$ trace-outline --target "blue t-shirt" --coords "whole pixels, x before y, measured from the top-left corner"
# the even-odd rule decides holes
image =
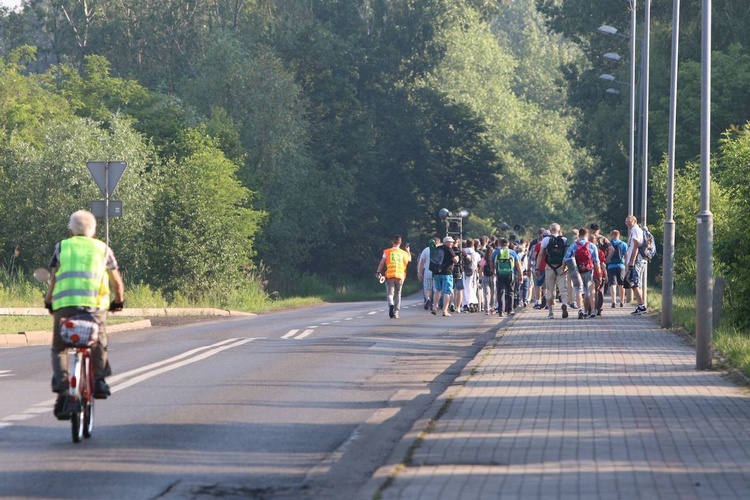
[[[566,263],[571,264],[574,259],[575,253],[580,246],[587,246],[591,254],[594,265],[600,264],[599,253],[597,248],[593,243],[589,242],[585,239],[578,239],[574,244],[570,245],[566,253],[565,258]]]
[[[625,269],[625,259],[627,251],[627,244],[621,240],[617,239],[610,242],[613,247],[618,247],[620,252],[620,256],[619,260],[615,259],[613,253],[613,258],[607,265],[608,269]]]

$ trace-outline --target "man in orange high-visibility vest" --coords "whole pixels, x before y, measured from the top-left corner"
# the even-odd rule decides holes
[[[402,286],[406,276],[406,269],[411,259],[411,255],[409,252],[409,245],[407,244],[404,250],[400,248],[403,238],[399,235],[394,235],[392,241],[393,247],[384,250],[382,258],[378,266],[376,274],[380,276],[385,267],[385,273],[388,305],[390,318],[398,318],[400,306]]]

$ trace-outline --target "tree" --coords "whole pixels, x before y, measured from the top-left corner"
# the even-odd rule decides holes
[[[237,178],[237,166],[227,159],[201,128],[184,132],[180,149],[184,155],[168,162],[157,181],[158,188],[145,233],[149,235],[148,277],[150,283],[167,291],[197,296],[213,291],[233,289],[242,283],[251,264],[251,258],[254,254],[253,240],[259,229],[264,215],[249,206],[252,194]]]

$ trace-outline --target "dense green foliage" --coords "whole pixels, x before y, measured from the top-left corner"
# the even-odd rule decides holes
[[[112,242],[129,279],[172,292],[202,294],[245,286],[256,268],[274,284],[293,283],[301,276],[343,283],[347,276],[370,274],[393,232],[417,242],[442,229],[437,210],[469,208],[473,215],[465,227],[485,233],[503,222],[530,228],[557,222],[579,225],[595,220],[622,230],[627,201],[628,97],[605,94],[601,72],[627,80],[629,50],[626,39],[598,35],[595,28],[604,23],[629,31],[628,3],[581,0],[348,0],[195,0],[133,0],[126,2],[63,0],[25,0],[22,10],[0,14],[0,238],[0,262],[6,265],[17,246],[22,253],[15,261],[28,269],[44,264],[54,242],[63,236],[67,214],[99,197],[84,164],[93,159],[127,160],[130,165],[115,195],[125,203],[125,217],[112,223]],[[723,132],[750,120],[748,8],[735,0],[714,0],[714,114],[712,135],[717,153],[715,187],[717,268],[730,275],[729,297],[744,307],[745,262],[732,245],[747,246],[728,229],[743,220],[747,163],[745,132],[720,138]],[[700,102],[700,0],[683,0],[677,148],[678,182],[678,279],[689,281],[693,272]],[[672,1],[652,0],[652,21],[649,225],[659,237],[664,211],[664,154],[666,150]],[[619,52],[625,62],[617,65],[600,57],[606,52]]]
[[[287,0],[83,2],[75,0],[26,0],[21,11],[5,13],[0,20],[5,88],[22,89],[0,102],[4,163],[0,181],[7,187],[0,199],[7,223],[2,242],[5,254],[19,246],[26,267],[42,265],[53,242],[63,236],[65,214],[98,197],[84,164],[93,159],[127,160],[130,166],[117,193],[125,204],[125,217],[112,223],[112,242],[130,279],[170,291],[203,294],[219,286],[237,287],[258,263],[279,284],[303,272],[334,280],[371,271],[393,232],[420,241],[442,228],[436,214],[441,207],[471,209],[477,221],[474,227],[490,228],[505,220],[531,227],[556,218],[579,217],[586,205],[569,200],[576,169],[593,162],[576,143],[577,112],[568,106],[564,68],[581,56],[575,45],[550,31],[533,5],[467,0],[392,1]],[[40,191],[40,183],[54,187]]]

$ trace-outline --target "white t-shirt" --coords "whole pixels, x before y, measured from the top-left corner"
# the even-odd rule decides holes
[[[430,257],[430,248],[428,245],[421,253],[418,262],[423,262],[423,274],[424,278],[431,278],[432,274],[429,269]]]
[[[626,256],[626,260],[625,264],[630,265],[634,249],[640,245],[644,238],[642,229],[638,225],[634,225],[634,226],[630,228],[627,242],[628,248]],[[640,259],[640,252],[637,258]]]

